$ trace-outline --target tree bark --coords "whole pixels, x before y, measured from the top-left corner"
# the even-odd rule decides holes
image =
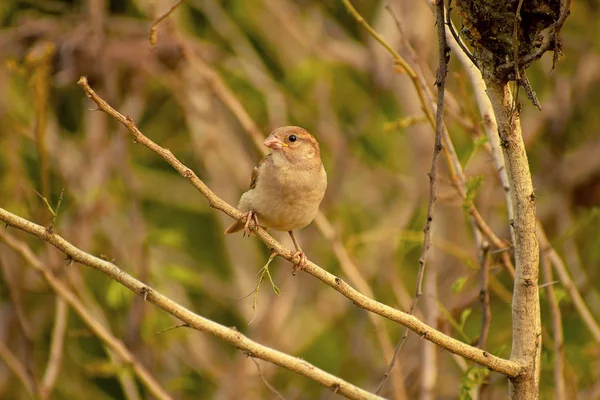
[[[476,62],[487,88],[487,93],[496,117],[498,132],[508,178],[512,213],[510,224],[513,230],[515,273],[512,307],[512,349],[510,359],[521,365],[523,372],[510,379],[510,399],[539,399],[541,327],[538,283],[539,267],[539,248],[536,230],[536,201],[519,117],[520,107],[518,100],[511,95],[509,81],[515,81],[536,106],[540,106],[525,73],[527,67],[549,50],[553,50],[556,56],[560,49],[558,33],[569,13],[569,3],[546,0],[531,2],[522,0],[509,2],[498,0],[457,0],[456,4],[460,7],[463,24],[462,32],[474,49],[472,60]]]
[[[514,250],[516,269],[514,284],[512,307],[512,319],[513,329],[511,360],[521,363],[524,367],[524,373],[510,381],[510,399],[535,399],[539,397],[539,388],[541,328],[538,282],[539,268],[539,248],[536,231],[535,196],[519,118],[518,107],[514,106],[508,82],[500,82],[490,75],[484,74],[488,93],[497,119],[499,136],[509,180],[514,219],[509,222],[514,229],[515,237]]]

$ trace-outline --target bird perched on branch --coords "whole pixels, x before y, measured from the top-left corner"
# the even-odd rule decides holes
[[[273,151],[264,157],[253,170],[250,187],[241,197],[238,209],[244,213],[244,217],[227,228],[225,234],[231,234],[244,229],[244,235],[248,235],[258,225],[280,231],[287,231],[291,237],[296,249],[294,256],[300,256],[300,263],[293,268],[303,270],[307,263],[307,257],[301,249],[292,230],[307,226],[315,217],[327,187],[327,176],[321,160],[319,144],[313,136],[303,128],[295,126],[284,126],[274,130],[262,143]]]

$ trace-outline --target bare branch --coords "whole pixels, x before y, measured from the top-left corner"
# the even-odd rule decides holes
[[[149,39],[151,47],[155,47],[157,40],[157,29],[159,24],[164,20],[169,17],[171,13],[175,11],[183,2],[185,0],[178,0],[175,4],[171,6],[169,10],[158,18],[156,20],[153,24],[150,30]]]
[[[486,80],[489,95],[497,120],[501,145],[504,154],[511,191],[514,218],[511,222],[515,231],[515,261],[516,267],[513,292],[512,313],[513,330],[511,360],[520,362],[527,366],[527,378],[522,380],[511,380],[510,389],[510,397],[524,398],[538,392],[540,364],[540,341],[541,329],[538,282],[539,272],[539,247],[536,232],[536,203],[532,180],[520,123],[518,111],[511,108],[512,98],[508,84],[491,78]]]
[[[478,347],[484,349],[487,341],[490,326],[492,317],[491,312],[489,292],[488,285],[489,287],[489,265],[490,261],[489,252],[489,246],[486,242],[482,250],[480,263],[481,273],[481,281],[480,298],[482,309],[482,324],[478,343]]]

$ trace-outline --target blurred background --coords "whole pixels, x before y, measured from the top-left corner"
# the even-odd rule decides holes
[[[60,0],[5,0],[0,3],[0,207],[48,227],[53,218],[41,196],[54,207],[65,190],[53,230],[86,252],[114,261],[120,268],[197,313],[226,326],[233,326],[258,342],[298,357],[367,390],[376,390],[405,328],[367,313],[307,273],[292,276],[290,263],[277,259],[270,268],[279,296],[263,281],[254,304],[252,293],[269,252],[257,238],[222,234],[232,219],[208,207],[206,200],[154,153],[135,143],[123,127],[95,108],[75,82],[85,74],[95,91],[123,114],[131,116],[144,134],[170,150],[222,198],[234,205],[248,186],[252,169],[264,152],[253,141],[281,125],[300,125],[314,134],[320,142],[330,184],[317,221],[296,234],[308,258],[379,301],[407,311],[415,289],[428,199],[433,133],[411,82],[383,48],[360,27],[339,0],[187,0],[157,27],[155,47],[148,40],[153,22],[173,5],[174,1]],[[600,11],[596,0],[574,2],[563,32],[565,53],[554,72],[551,53],[530,68],[529,77],[543,107],[535,110],[522,94],[522,121],[538,202],[539,220],[596,320],[600,314],[600,213],[600,112]],[[260,371],[251,358],[216,338],[177,325],[178,321],[93,269],[66,261],[61,253],[37,239],[11,229],[5,230],[75,293],[95,320],[110,331],[175,399],[258,399],[279,398],[263,381],[263,377],[286,399],[327,399],[339,397],[309,379],[259,360]],[[43,381],[51,391],[40,396],[58,399],[142,399],[155,397],[132,371],[54,291],[17,251],[0,241],[0,399],[32,398]],[[490,155],[471,84],[461,64],[452,55],[447,83],[446,123],[468,182],[468,199],[460,197],[449,176],[446,159],[441,156],[437,204],[424,289],[416,315],[442,331],[468,343],[477,343],[482,323],[478,247],[467,213],[472,201],[499,239],[510,240],[505,198]],[[397,365],[380,394],[390,398],[507,398],[507,379],[476,367],[410,333],[399,355]],[[426,0],[354,0],[357,9],[432,87],[437,63],[437,40],[432,9]],[[564,375],[569,398],[600,398],[600,346],[584,323],[563,283],[552,285],[562,313],[564,336]],[[485,350],[502,357],[510,356],[512,278],[501,265],[501,252],[492,252],[489,287],[492,320]],[[543,332],[541,397],[553,398],[555,358],[548,294],[541,290]],[[273,233],[278,240],[293,249],[287,233]],[[388,3],[401,24],[385,9]],[[47,377],[50,354],[53,376]],[[554,280],[541,275],[540,284]]]

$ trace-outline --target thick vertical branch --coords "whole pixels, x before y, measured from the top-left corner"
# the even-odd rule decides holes
[[[540,312],[538,286],[539,264],[539,249],[536,231],[535,196],[517,108],[513,106],[513,99],[507,82],[498,80],[484,72],[488,93],[497,119],[500,142],[503,151],[510,187],[514,219],[509,222],[514,229],[515,239],[514,245],[516,270],[514,285],[512,308],[513,337],[512,344],[511,360],[518,362],[525,366],[524,374],[516,379],[511,380],[510,393],[512,399],[533,399],[538,398],[541,334]]]

